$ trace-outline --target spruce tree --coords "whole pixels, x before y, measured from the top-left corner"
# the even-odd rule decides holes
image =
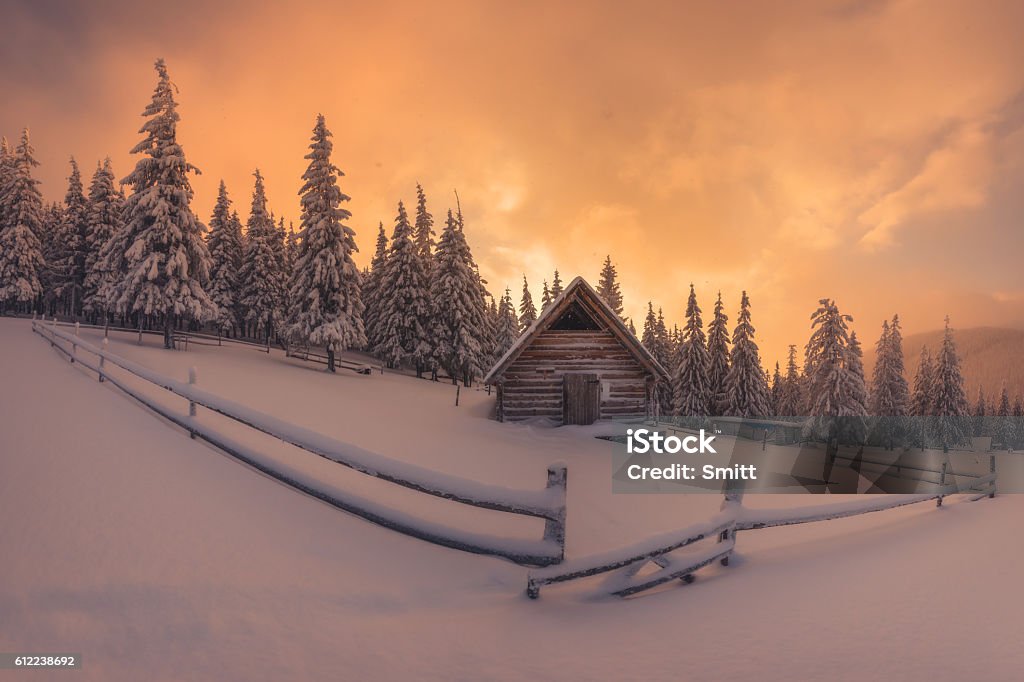
[[[124,199],[114,186],[115,178],[109,156],[99,165],[91,180],[88,201],[86,244],[86,273],[83,286],[84,292],[84,309],[94,315],[101,316],[106,323],[113,303],[107,298],[110,288],[118,278],[118,273],[107,268],[107,260],[103,256],[105,246],[123,230]]]
[[[510,291],[507,287],[500,301],[497,312],[498,318],[496,332],[496,344],[495,361],[501,358],[511,347],[519,337],[519,324]]]
[[[781,366],[777,360],[771,379],[770,388],[770,400],[771,416],[777,417],[782,414],[780,408],[783,403],[783,397],[785,381],[781,373]]]
[[[1004,380],[999,400],[995,406],[993,412],[993,444],[998,443],[1004,448],[1009,450],[1013,447],[1016,431],[1010,418],[1012,413],[1009,395],[1005,380]]]
[[[0,136],[0,232],[8,225],[8,215],[9,211],[7,194],[13,182],[14,170],[14,155],[6,136]]]
[[[710,414],[717,416],[722,415],[727,407],[726,386],[726,379],[729,370],[730,360],[728,318],[724,311],[721,293],[719,291],[714,308],[713,317],[708,329],[708,352],[709,356],[708,377],[709,404]]]
[[[1013,433],[1012,442],[1014,447],[1017,448],[1024,446],[1024,399],[1019,392],[1015,399],[1012,414],[1013,420]]]
[[[340,203],[350,200],[338,187],[338,178],[344,175],[331,161],[333,146],[323,115],[318,115],[311,140],[310,151],[306,157],[310,162],[303,176],[304,185],[300,190],[302,212],[301,219],[300,248],[290,289],[291,310],[288,335],[290,339],[327,348],[328,371],[335,372],[335,354],[348,348],[366,346],[366,337],[362,318],[363,308],[359,287],[359,273],[352,256],[357,250],[352,229],[344,223],[352,216]]]
[[[449,210],[445,227],[437,244],[431,284],[430,299],[433,303],[432,324],[435,362],[451,376],[453,384],[461,378],[465,386],[470,386],[473,378],[482,372],[485,364],[483,340],[486,335],[486,313],[480,280],[463,232],[453,214]]]
[[[858,442],[862,439],[866,417],[864,376],[859,343],[849,333],[848,324],[853,318],[841,313],[833,300],[821,299],[819,308],[812,316],[812,335],[806,346],[804,367],[807,375],[809,425],[810,431],[828,442],[828,455],[834,456],[840,439]]]
[[[622,317],[623,309],[623,301],[620,286],[617,280],[617,272],[608,254],[603,265],[600,275],[597,290],[598,295],[607,303],[617,316]]]
[[[372,349],[381,343],[379,323],[381,317],[380,311],[383,294],[380,288],[381,280],[384,272],[388,249],[388,240],[382,223],[380,221],[375,252],[371,262],[371,267],[362,290],[364,306],[364,326],[367,339],[367,346]]]
[[[57,250],[50,264],[55,276],[55,295],[61,302],[68,315],[78,316],[81,310],[86,272],[88,220],[88,203],[85,195],[79,167],[75,159],[70,158],[71,171],[65,196],[62,217],[56,237]]]
[[[529,289],[527,280],[524,273],[522,296],[519,310],[520,310],[519,322],[520,332],[524,332],[537,320],[537,312]]]
[[[645,318],[641,340],[642,345],[660,362],[663,362],[662,350],[660,346],[660,340],[658,336],[657,319],[654,312],[652,302],[648,301],[648,310]]]
[[[24,129],[20,143],[13,154],[13,160],[8,160],[8,182],[3,199],[6,224],[0,225],[0,314],[10,304],[25,311],[42,293],[40,276],[45,267],[39,236],[42,230],[43,216],[42,198],[38,188],[38,181],[32,177],[32,169],[37,166],[27,129]]]
[[[435,233],[433,229],[434,222],[432,214],[428,211],[425,194],[421,185],[416,183],[417,204],[413,238],[416,246],[416,250],[422,261],[425,272],[429,275],[430,268],[433,260],[434,240]]]
[[[755,330],[751,323],[750,301],[745,290],[743,291],[736,326],[733,333],[731,363],[726,379],[726,414],[730,416],[749,417],[764,417],[770,412],[768,390],[760,360],[758,347],[754,339]]]
[[[851,331],[849,341],[846,363],[846,371],[850,378],[850,391],[847,412],[852,418],[846,420],[846,437],[854,443],[863,443],[866,436],[866,423],[863,418],[867,416],[867,410],[868,394],[863,363],[863,352],[855,331]]]
[[[380,286],[382,304],[380,311],[380,341],[375,350],[390,366],[398,366],[407,363],[415,367],[417,377],[422,377],[423,371],[428,368],[432,359],[428,325],[430,310],[428,295],[428,282],[415,243],[412,239],[412,229],[404,205],[400,200],[393,235]]]
[[[969,442],[972,427],[967,399],[965,394],[959,358],[949,322],[948,316],[945,321],[945,326],[942,345],[936,362],[935,373],[933,409],[934,419],[932,423],[936,438],[944,450]]]
[[[911,400],[911,414],[917,417],[931,416],[934,412],[933,408],[934,400],[935,376],[934,364],[927,346],[923,346],[921,352],[920,359],[914,382],[913,394]]]
[[[173,95],[174,87],[169,78],[164,61],[160,58],[155,65],[159,79],[150,104],[143,113],[149,120],[139,129],[145,138],[132,149],[132,153],[143,155],[132,172],[123,182],[133,189],[126,203],[126,245],[124,277],[116,286],[116,307],[123,312],[159,316],[163,319],[165,348],[173,348],[172,331],[177,320],[181,318],[202,322],[216,315],[216,308],[201,284],[208,276],[210,260],[202,234],[203,228],[189,207],[193,194],[187,175],[198,170],[187,162],[176,137],[176,127],[179,119]]]
[[[254,173],[255,181],[250,213],[246,226],[247,246],[240,274],[243,291],[241,303],[245,311],[245,321],[253,327],[253,334],[264,331],[266,343],[270,343],[275,321],[280,318],[281,291],[279,250],[275,245],[279,235],[268,210],[264,181],[258,168]]]
[[[237,296],[239,290],[240,274],[239,269],[242,262],[242,244],[231,214],[231,202],[223,179],[219,184],[218,197],[209,224],[207,240],[211,261],[209,294],[219,310],[214,321],[221,332],[230,333],[237,321],[237,311],[239,304]]]
[[[983,386],[979,386],[976,400],[973,412],[973,435],[979,437],[983,435],[983,431],[985,427],[987,412],[987,406]]]
[[[804,399],[802,393],[802,383],[799,369],[796,362],[797,350],[796,345],[789,344],[787,354],[786,372],[783,382],[779,402],[777,406],[777,416],[789,418],[801,416],[804,411]]]
[[[708,378],[710,361],[701,316],[701,310],[698,304],[693,285],[691,283],[686,312],[686,324],[684,328],[682,344],[679,351],[674,378],[674,412],[684,417],[700,417],[709,415],[711,396]]]
[[[557,298],[562,292],[563,288],[559,273],[557,269],[555,269],[552,282],[551,289],[551,295],[552,299]]]
[[[883,321],[882,332],[876,345],[876,361],[871,383],[870,414],[877,416],[901,417],[906,415],[908,409],[909,393],[908,385],[904,375],[904,364],[902,346],[902,339],[899,327],[899,317],[895,316],[891,327],[888,321]]]
[[[543,281],[542,296],[542,310],[544,310],[550,306],[552,299],[550,291],[547,280],[545,278]]]

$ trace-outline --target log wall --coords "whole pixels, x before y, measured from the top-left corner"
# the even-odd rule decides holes
[[[499,417],[506,422],[538,417],[547,417],[561,422],[563,414],[563,375],[570,372],[596,373],[601,381],[608,384],[606,391],[603,385],[600,406],[600,418],[644,417],[647,409],[647,391],[648,373],[610,331],[570,330],[549,330],[538,336],[505,371],[500,382]]]

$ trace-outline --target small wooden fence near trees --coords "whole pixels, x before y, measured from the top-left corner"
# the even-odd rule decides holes
[[[197,388],[194,367],[187,383],[173,380],[108,351],[92,344],[79,337],[77,325],[73,334],[57,328],[55,321],[32,320],[32,329],[72,362],[96,373],[100,382],[108,382],[164,418],[268,476],[331,505],[395,531],[439,545],[473,553],[499,556],[525,566],[550,566],[564,559],[567,473],[564,464],[549,465],[545,489],[525,490],[485,484],[388,458],[289,423]],[[464,530],[419,518],[355,495],[341,494],[322,485],[316,478],[293,467],[283,467],[251,447],[231,438],[197,415],[198,406],[305,451],[368,475],[420,493],[479,508],[544,520],[543,536],[540,540],[498,537]],[[125,373],[188,401],[188,415],[174,411],[125,381]]]
[[[762,510],[743,507],[742,481],[729,481],[719,513],[710,519],[683,529],[654,536],[636,544],[613,551],[569,560],[558,565],[529,571],[526,592],[531,599],[537,599],[543,586],[600,575],[608,574],[598,590],[603,593],[623,597],[678,579],[688,583],[692,582],[696,571],[717,562],[727,566],[735,548],[737,532],[836,519],[885,510],[932,500],[940,507],[945,496],[966,493],[971,501],[996,496],[995,454],[989,456],[989,474],[949,473],[944,464],[940,473],[942,482],[932,492],[917,494],[892,494],[792,509]],[[708,540],[706,549],[675,555],[677,551]],[[950,478],[971,479],[965,486],[956,482],[945,484]],[[653,563],[656,571],[641,575],[641,570]]]

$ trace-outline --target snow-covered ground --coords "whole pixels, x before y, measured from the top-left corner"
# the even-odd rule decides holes
[[[926,504],[824,523],[743,533],[731,566],[704,569],[696,581],[625,599],[593,599],[588,583],[547,587],[536,603],[523,597],[526,570],[502,560],[461,553],[395,534],[293,491],[202,444],[58,355],[21,320],[0,319],[0,651],[80,652],[84,665],[75,677],[89,680],[476,679],[657,679],[774,680],[811,679],[1016,680],[1024,667],[1018,636],[1024,625],[1024,592],[1019,587],[1024,548],[1016,528],[1024,514],[1024,496],[1005,495],[975,503]],[[114,335],[110,350],[183,381],[195,365],[202,388],[378,453],[488,483],[540,489],[548,463],[562,459],[569,467],[568,557],[601,551],[708,518],[718,510],[718,495],[611,495],[611,446],[580,429],[501,425],[487,419],[493,400],[481,391],[463,391],[457,408],[453,387],[396,375],[325,374],[321,367],[246,348],[197,346],[173,352]],[[475,530],[539,537],[540,522],[474,509],[400,490],[258,435],[201,410],[200,416],[284,462],[401,509]],[[821,496],[747,498],[754,507],[821,503]],[[184,412],[184,400],[168,395],[162,399]],[[0,679],[21,679],[28,674],[0,670]]]

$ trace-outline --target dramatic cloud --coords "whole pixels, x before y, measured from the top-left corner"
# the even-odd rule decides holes
[[[197,211],[207,219],[222,177],[243,214],[247,209],[253,167],[263,170],[273,211],[294,221],[305,147],[316,113],[327,115],[362,251],[358,262],[368,263],[378,220],[391,229],[397,200],[413,201],[415,182],[423,183],[438,223],[459,192],[472,246],[494,293],[509,285],[516,298],[525,272],[537,296],[557,265],[565,281],[579,273],[593,280],[608,252],[619,267],[628,313],[640,320],[649,298],[679,320],[691,280],[706,311],[720,289],[733,316],[742,288],[750,291],[765,360],[781,358],[787,343],[802,343],[818,297],[835,297],[871,344],[882,319],[900,311],[910,331],[936,328],[947,312],[958,326],[1023,322],[1019,255],[1024,249],[1021,186],[1024,176],[1024,48],[1018,37],[1024,14],[1022,3],[915,2],[657,3],[207,3],[25,2],[5,6],[0,51],[0,131],[13,137],[24,124],[32,127],[47,199],[60,199],[70,153],[86,167],[109,153],[123,176],[153,82],[152,60],[163,55],[180,90],[181,143],[204,175],[195,179]]]

